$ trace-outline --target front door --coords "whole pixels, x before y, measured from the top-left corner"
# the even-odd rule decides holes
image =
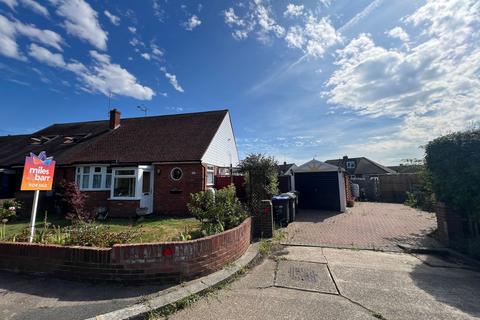
[[[141,194],[140,207],[148,209],[148,213],[152,213],[153,211],[153,179],[152,170],[150,169],[143,169],[142,180],[141,186],[142,186]]]

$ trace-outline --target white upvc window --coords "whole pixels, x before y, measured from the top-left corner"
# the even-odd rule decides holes
[[[215,181],[215,173],[214,166],[207,165],[207,185],[212,186],[210,185],[214,185]]]
[[[138,181],[139,179],[138,168],[134,167],[130,167],[126,168],[114,168],[112,172],[112,176],[111,199],[117,199],[130,200],[139,198],[137,189],[139,185]]]
[[[76,166],[76,175],[75,180],[80,190],[84,191],[93,190],[97,191],[100,190],[110,190],[111,180],[111,169],[105,166],[97,165],[85,165],[81,166]]]
[[[355,167],[355,161],[351,160],[353,161],[347,161],[346,164],[347,169],[354,169]]]

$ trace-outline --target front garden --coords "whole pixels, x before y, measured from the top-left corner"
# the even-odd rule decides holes
[[[206,191],[191,195],[191,201],[188,206],[192,218],[168,218],[157,216],[142,218],[120,219],[107,219],[95,215],[85,207],[86,195],[80,192],[74,183],[63,183],[57,192],[57,205],[63,214],[59,216],[46,213],[38,214],[33,242],[37,243],[46,244],[99,247],[111,247],[116,244],[126,244],[177,241],[187,241],[219,233],[240,225],[249,215],[235,195],[235,187],[232,185],[216,192]],[[20,210],[20,203],[6,201],[0,208],[0,220],[2,224],[0,230],[0,241],[15,242],[29,242],[29,220],[19,218],[16,213]]]

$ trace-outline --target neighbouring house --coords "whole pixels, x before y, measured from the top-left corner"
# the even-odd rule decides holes
[[[19,189],[25,156],[43,151],[56,159],[56,165],[54,189],[63,179],[76,182],[82,192],[88,195],[87,204],[92,210],[102,208],[108,210],[111,217],[125,217],[134,216],[139,210],[145,213],[174,214],[183,214],[187,212],[186,206],[192,193],[212,188],[216,174],[229,172],[229,167],[238,165],[239,159],[229,111],[224,110],[184,114],[121,119],[119,110],[112,109],[108,120],[55,124],[29,135],[0,137],[0,183],[2,188],[1,197],[32,198],[32,192],[21,192]],[[51,202],[54,192],[42,192],[44,204]]]
[[[345,169],[350,178],[351,182],[360,186],[360,198],[370,200],[378,200],[379,196],[379,189],[378,184],[380,175],[393,174],[397,173],[396,171],[391,169],[365,157],[360,157],[350,158],[345,156],[341,159],[328,160],[325,162]]]
[[[299,193],[299,209],[329,210],[345,212],[347,203],[346,185],[346,181],[344,176],[345,170],[337,166],[326,163],[314,159],[294,169],[294,187]]]
[[[294,181],[294,169],[298,167],[293,163],[288,164],[287,162],[282,163],[284,164],[278,165],[279,184],[279,188],[280,192],[288,192],[293,190]]]

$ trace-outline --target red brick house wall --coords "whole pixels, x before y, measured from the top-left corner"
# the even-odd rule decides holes
[[[349,176],[346,174],[344,174],[345,190],[346,197],[346,201],[347,207],[353,207],[354,205],[354,201],[351,188],[351,184]]]
[[[191,241],[141,244],[115,245],[111,248],[76,247],[24,243],[0,242],[0,270],[30,273],[43,273],[66,279],[95,281],[137,283],[168,282],[179,282],[208,274],[213,272],[236,260],[244,254],[250,245],[251,237],[251,219],[247,218],[241,225],[219,234]]]
[[[206,188],[206,167],[199,163],[195,164],[159,164],[155,165],[154,174],[155,178],[154,183],[154,212],[162,214],[184,215],[188,213],[186,205],[190,200],[190,194],[205,190]],[[177,167],[183,171],[183,177],[178,181],[173,180],[170,176],[171,170]]]

